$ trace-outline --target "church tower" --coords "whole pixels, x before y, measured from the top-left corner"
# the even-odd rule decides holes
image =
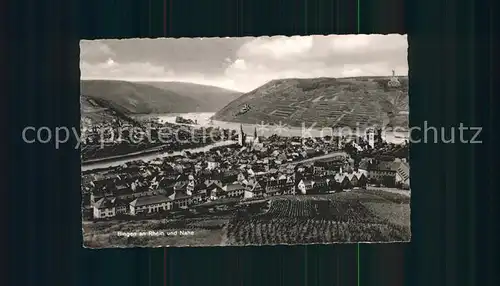
[[[375,146],[375,137],[374,130],[370,129],[368,132],[367,136],[368,138],[367,137],[368,145],[373,149]]]
[[[238,143],[242,148],[245,145],[246,141],[246,136],[244,132],[241,123],[240,125],[240,129],[238,137]]]
[[[259,138],[257,133],[257,129],[255,127],[254,132],[254,139],[253,137],[254,144],[260,143],[259,142]]]

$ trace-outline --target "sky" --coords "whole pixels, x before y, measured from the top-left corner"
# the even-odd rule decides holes
[[[80,45],[80,67],[82,79],[106,79],[132,81],[177,81],[211,85],[243,92],[248,92],[274,79],[288,78],[340,77],[363,76],[390,76],[393,70],[399,75],[408,75],[407,51],[408,45],[406,35],[393,34],[389,35],[359,35],[301,36],[287,37],[283,36],[263,37],[221,38],[140,39],[110,40],[81,40]]]

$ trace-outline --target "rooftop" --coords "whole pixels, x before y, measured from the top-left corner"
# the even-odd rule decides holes
[[[229,184],[224,187],[225,191],[229,192],[230,191],[241,190],[246,188],[241,184]]]
[[[176,191],[171,195],[170,194],[169,199],[175,200],[189,198],[190,196],[185,193],[186,192],[180,191]]]
[[[106,208],[110,208],[114,206],[114,200],[115,199],[111,198],[104,197],[100,199],[94,204],[95,207],[99,209]]]
[[[165,203],[166,202],[170,201],[172,200],[168,197],[164,195],[155,195],[157,196],[152,196],[140,197],[131,202],[130,205],[135,206],[133,207],[145,206],[155,204]]]

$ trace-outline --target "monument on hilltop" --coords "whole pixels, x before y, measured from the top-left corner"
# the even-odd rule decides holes
[[[392,70],[392,76],[388,83],[388,87],[391,88],[397,88],[401,86],[401,84],[396,75],[395,74],[395,70]]]

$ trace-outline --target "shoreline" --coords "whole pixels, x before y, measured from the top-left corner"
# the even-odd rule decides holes
[[[100,163],[104,163],[107,161],[111,161],[119,159],[121,159],[129,157],[134,157],[142,155],[146,155],[154,153],[162,153],[161,148],[166,145],[162,145],[162,146],[144,150],[130,153],[128,153],[121,155],[112,156],[101,158],[91,159],[84,161],[82,161],[81,165],[84,166]]]
[[[157,118],[162,122],[175,123],[175,117],[180,116],[186,119],[196,119],[199,123],[194,125],[184,124],[179,124],[197,127],[218,127],[224,129],[239,130],[240,126],[241,125],[245,133],[253,134],[255,127],[265,133],[260,136],[268,137],[274,134],[271,130],[262,131],[262,128],[269,129],[276,129],[286,127],[286,131],[282,130],[281,134],[276,135],[289,137],[298,136],[302,136],[304,129],[315,137],[327,136],[330,135],[337,136],[341,135],[342,131],[346,133],[354,133],[349,135],[365,136],[370,127],[347,127],[333,126],[316,127],[312,128],[314,124],[305,124],[302,126],[290,126],[285,124],[281,125],[279,123],[267,124],[236,122],[231,122],[212,119],[215,113],[207,112],[193,112],[191,113],[165,113],[147,114],[135,115],[139,118],[145,119],[150,118]],[[409,127],[397,127],[395,132],[393,127],[384,127],[382,133],[395,140],[389,140],[394,141],[409,140]],[[355,132],[345,132],[349,130],[354,131]]]
[[[155,150],[156,151],[148,150],[140,152],[131,153],[120,156],[116,156],[99,159],[90,163],[86,163],[82,162],[81,167],[81,172],[107,168],[116,167],[129,162],[139,160],[146,161],[151,161],[159,158],[163,158],[168,157],[181,155],[183,152],[188,151],[193,153],[196,152],[205,152],[211,149],[216,147],[220,147],[232,145],[238,142],[233,140],[228,140],[206,145],[201,147],[191,148],[172,152]]]

